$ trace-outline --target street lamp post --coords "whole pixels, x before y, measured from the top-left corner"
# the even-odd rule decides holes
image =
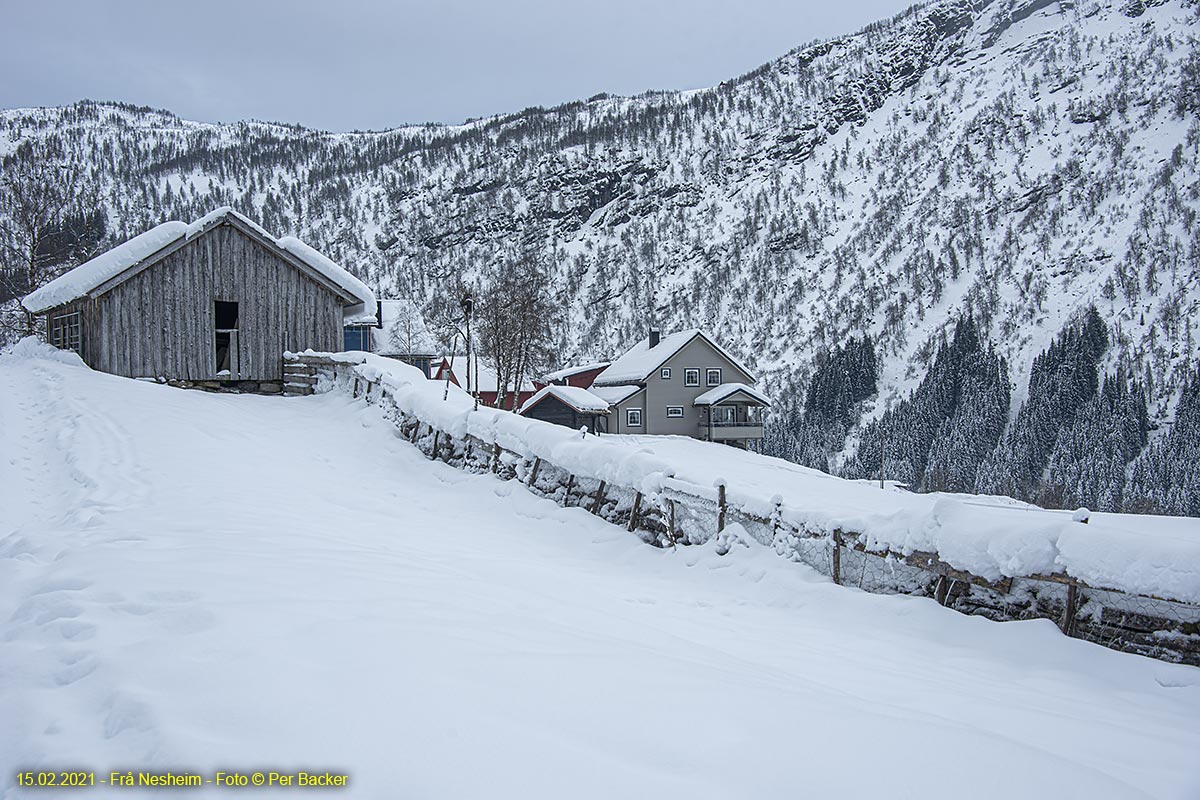
[[[467,362],[465,379],[467,392],[475,398],[475,407],[478,411],[478,394],[477,387],[472,387],[472,344],[470,323],[473,306],[473,300],[469,293],[460,299],[460,306],[463,311],[465,323],[466,355]]]

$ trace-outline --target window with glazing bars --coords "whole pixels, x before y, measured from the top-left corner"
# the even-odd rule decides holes
[[[52,317],[48,331],[50,342],[55,347],[76,352],[80,352],[81,340],[81,316],[79,312],[71,313]]]

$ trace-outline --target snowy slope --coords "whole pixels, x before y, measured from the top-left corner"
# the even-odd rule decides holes
[[[1010,797],[1031,785],[1052,796],[1183,798],[1200,792],[1194,755],[1200,748],[1200,671],[1100,649],[1060,635],[1049,622],[994,624],[911,598],[874,596],[846,589],[764,552],[719,558],[711,549],[657,550],[577,509],[565,510],[488,476],[470,476],[422,458],[366,407],[335,393],[300,399],[198,394],[92,373],[69,360],[7,356],[0,359],[0,742],[0,797],[25,797],[11,784],[17,767],[63,765],[98,769],[326,769],[349,772],[354,797],[712,797],[881,796]]]
[[[863,538],[869,548],[907,554],[934,553],[951,566],[991,580],[1065,573],[1093,587],[1200,604],[1200,519],[1104,513],[1085,524],[1075,519],[1076,511],[1045,510],[998,496],[905,491],[894,485],[881,492],[872,481],[850,481],[779,459],[680,436],[582,435],[570,428],[484,406],[480,408],[464,391],[427,380],[423,372],[401,362],[367,353],[307,353],[287,358],[315,358],[325,365],[318,391],[355,388],[361,379],[389,393],[386,405],[460,441],[470,434],[486,446],[496,444],[530,462],[539,458],[570,474],[653,496],[665,488],[716,504],[718,484],[725,484],[730,505],[762,520],[776,515],[801,532],[831,536],[836,529]],[[771,544],[775,533],[762,531],[762,544]],[[712,529],[701,533],[695,543],[707,541]]]

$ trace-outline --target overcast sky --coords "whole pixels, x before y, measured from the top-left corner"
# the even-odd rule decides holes
[[[117,100],[169,109],[189,119],[224,121],[251,118],[290,122],[331,130],[378,129],[425,121],[449,122],[582,98],[601,92],[632,94],[648,89],[702,88],[745,72],[809,40],[852,32],[872,21],[891,16],[911,4],[905,0],[853,0],[839,3],[778,0],[607,0],[585,3],[545,0],[432,0],[423,3],[358,0],[183,0],[0,0],[0,107],[68,104],[82,98]]]

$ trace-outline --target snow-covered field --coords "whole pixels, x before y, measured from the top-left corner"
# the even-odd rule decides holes
[[[14,787],[17,768],[237,770],[306,768],[350,773],[350,795],[375,798],[514,797],[1009,797],[1030,792],[1055,797],[1194,797],[1200,794],[1200,670],[1123,654],[1064,637],[1047,621],[998,624],[957,614],[923,599],[871,595],[840,587],[761,548],[720,557],[709,547],[657,550],[578,509],[562,509],[511,484],[426,461],[368,406],[338,393],[293,399],[201,394],[97,374],[62,360],[0,358],[0,797],[50,796]],[[71,796],[135,796],[97,787]],[[189,795],[227,794],[209,787]]]

